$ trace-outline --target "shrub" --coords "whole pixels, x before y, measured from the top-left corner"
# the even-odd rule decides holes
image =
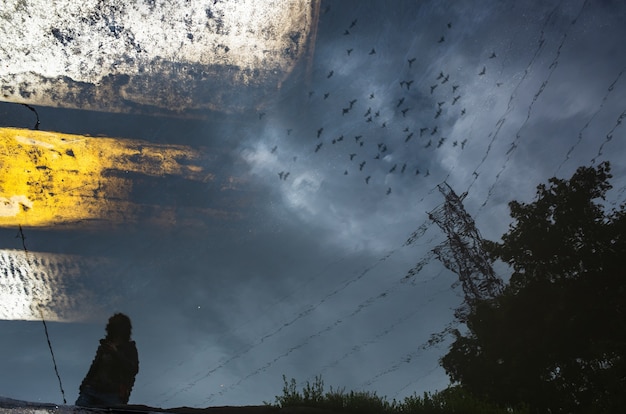
[[[395,400],[390,402],[384,397],[378,397],[376,393],[361,391],[351,391],[347,394],[343,388],[333,390],[332,386],[329,391],[324,392],[324,383],[321,377],[317,376],[312,384],[307,381],[300,393],[297,388],[296,380],[292,378],[289,382],[283,374],[283,394],[275,397],[275,405],[282,408],[287,407],[309,407],[345,413],[372,414],[524,414],[530,412],[525,407],[512,408],[504,408],[492,403],[476,397],[459,386],[453,387],[434,393],[424,393],[421,397],[417,395],[409,396],[400,402]]]

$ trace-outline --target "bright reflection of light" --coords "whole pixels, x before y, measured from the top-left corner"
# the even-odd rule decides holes
[[[266,84],[273,89],[278,87],[308,50],[308,45],[315,30],[319,0],[263,0],[211,1],[161,0],[156,7],[148,1],[106,0],[1,0],[0,5],[0,38],[4,39],[0,53],[0,81],[3,85],[2,100],[50,106],[76,107],[118,112],[124,100],[140,104],[176,109],[181,106],[194,109],[220,102],[220,94],[238,95],[242,92],[232,88]]]
[[[129,172],[152,177],[175,176],[194,181],[212,181],[215,177],[198,165],[200,154],[192,148],[179,145],[158,145],[136,140],[102,138],[11,128],[0,128],[0,226],[46,226],[98,219],[121,223],[135,220],[138,208],[129,198],[134,184]]]
[[[251,76],[254,69],[268,69],[283,70],[293,62],[285,61],[284,48],[294,47],[290,38],[298,31],[305,40],[310,26],[311,1],[299,0],[247,0],[216,2],[212,5],[199,1],[168,0],[159,2],[158,8],[150,7],[149,2],[110,0],[104,3],[99,0],[44,0],[3,0],[1,8],[8,12],[0,18],[6,22],[15,22],[23,16],[29,16],[28,24],[4,24],[0,31],[13,44],[5,47],[17,55],[0,67],[0,73],[37,73],[45,77],[69,76],[76,81],[95,83],[112,73],[124,73],[132,75],[138,66],[156,59],[184,64],[221,65],[245,69]],[[127,56],[134,59],[122,59]],[[132,42],[127,38],[132,35]]]
[[[95,301],[92,294],[83,286],[79,279],[82,267],[87,261],[79,257],[46,253],[28,252],[17,250],[0,250],[0,319],[7,320],[40,320],[43,316],[46,320],[66,322],[84,320],[97,314],[94,308]]]

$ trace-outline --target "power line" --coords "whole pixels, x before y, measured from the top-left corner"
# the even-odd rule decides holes
[[[55,373],[58,380],[59,385],[64,404],[67,404],[61,378],[58,369],[48,330],[46,321],[44,317],[43,309],[42,308],[43,306],[40,302],[38,305],[41,318],[44,328],[45,335],[52,359]],[[26,246],[24,233],[21,224],[19,224],[19,234],[25,254],[27,262],[28,264],[28,250]]]
[[[595,112],[591,116],[582,128],[578,131],[578,137],[576,141],[569,149],[566,154],[564,159],[557,168],[554,174],[556,176],[562,167],[570,158],[570,156],[577,146],[579,145],[583,138],[583,132],[588,128],[591,123],[595,118],[602,110],[609,96],[622,76],[626,72],[626,68],[623,68],[618,74],[617,76],[609,86],[599,106]]]
[[[170,400],[177,395],[193,388],[201,381],[207,378],[212,374],[222,368],[245,355],[268,340],[310,314],[329,300],[360,280],[368,274],[380,264],[388,259],[405,245],[390,250],[386,255],[381,257],[373,264],[363,270],[354,277],[346,281],[331,292],[325,295],[316,303],[309,306],[290,320],[282,324],[277,328],[256,340],[253,344],[210,369],[183,387],[179,388],[168,396],[161,400],[161,404]],[[341,320],[317,333],[312,335],[302,344],[293,347],[287,352],[290,353],[303,346],[313,337],[318,336],[341,323]],[[244,378],[244,380],[266,369],[267,367],[256,370]],[[280,356],[266,365],[270,366],[277,360],[285,356]],[[239,383],[244,381],[240,379]],[[209,401],[213,396],[211,394]]]
[[[515,137],[511,143],[509,148],[506,153],[506,158],[496,176],[494,181],[488,190],[488,195],[480,207],[477,214],[480,214],[482,210],[486,205],[492,196],[503,172],[505,171],[511,159],[512,155],[517,148],[522,136],[522,131],[530,120],[533,109],[538,99],[547,87],[554,72],[558,66],[562,48],[565,44],[569,30],[574,26],[581,15],[588,1],[585,1],[581,7],[577,15],[572,21],[570,25],[564,33],[555,53],[555,55],[550,65],[548,74],[533,97],[532,100],[527,109],[527,116],[517,131]]]
[[[180,394],[188,391],[197,386],[199,382],[207,378],[212,374],[245,355],[279,333],[293,325],[298,321],[307,316],[335,296],[363,278],[382,263],[386,261],[400,250],[413,244],[422,237],[433,224],[429,220],[425,220],[408,238],[403,244],[389,251],[372,264],[361,271],[354,277],[344,282],[331,292],[326,294],[322,298],[299,313],[290,320],[256,340],[253,344],[220,363],[202,374],[196,375],[194,379],[163,398],[159,404],[163,404]],[[358,306],[350,313],[315,333],[310,335],[301,342],[291,347],[286,351],[261,367],[249,373],[238,381],[221,390],[208,396],[207,403],[217,394],[221,395],[250,378],[266,370],[276,362],[303,347],[311,340],[323,334],[332,330],[343,323],[344,319],[351,318],[380,299],[385,297],[394,289],[398,287],[394,285],[386,291],[368,298]],[[406,276],[398,282],[405,283],[411,276]],[[436,186],[428,192],[431,194]]]
[[[626,116],[626,108],[618,117],[615,124],[612,128],[605,136],[604,140],[600,146],[597,154],[591,161],[592,164],[595,164],[598,158],[603,155],[603,150],[605,145],[609,143],[613,138],[613,134],[616,129],[620,126]]]
[[[410,362],[422,352],[445,341],[456,330],[459,323],[465,323],[472,308],[478,301],[497,296],[503,290],[503,282],[494,272],[489,260],[482,248],[482,239],[473,219],[466,211],[463,205],[463,201],[467,194],[457,195],[445,181],[437,187],[446,201],[429,213],[430,220],[439,226],[447,237],[446,241],[433,248],[430,252],[447,268],[458,275],[463,290],[464,298],[463,304],[454,311],[456,320],[446,326],[443,331],[432,335],[429,339],[416,349],[408,353],[389,367],[362,384],[368,386],[376,382],[379,378],[397,370],[402,366]],[[428,255],[408,272],[407,277],[412,277],[418,274],[430,259]],[[411,384],[409,384],[397,392],[400,392]]]
[[[561,1],[548,15],[541,30],[537,46],[523,73],[509,97],[506,110],[500,117],[496,123],[495,128],[489,135],[491,138],[484,155],[480,162],[474,169],[474,178],[467,191],[471,188],[478,178],[478,170],[485,162],[488,157],[495,142],[499,135],[501,129],[504,125],[506,123],[507,117],[511,112],[513,108],[513,104],[517,91],[530,73],[530,70],[543,49],[545,44],[545,31],[552,17],[559,9]]]
[[[215,395],[223,395],[231,389],[239,385],[250,378],[260,373],[265,371],[278,361],[286,357],[305,346],[312,340],[333,330],[350,318],[355,316],[371,306],[379,300],[384,298],[388,298],[393,292],[400,288],[402,284],[406,282],[407,278],[402,278],[395,283],[390,287],[381,293],[376,294],[371,296],[359,304],[352,312],[337,319],[331,324],[306,337],[304,340],[288,349],[283,353],[240,379],[236,382],[227,387],[222,389],[217,393],[211,394],[208,398],[206,402],[210,402]],[[447,287],[444,291],[449,291]]]
[[[415,277],[431,259],[434,254],[445,267],[457,274],[464,293],[464,303],[454,312],[458,321],[465,322],[470,309],[478,300],[496,296],[502,289],[502,280],[496,276],[482,248],[482,238],[472,218],[465,210],[462,202],[467,194],[458,196],[446,182],[436,187],[444,196],[445,202],[439,207],[429,213],[430,220],[438,225],[447,237],[446,241],[438,245],[410,270],[400,283]],[[394,285],[381,294],[372,296],[363,302],[351,313],[309,336],[299,343],[229,386],[209,396],[207,402],[212,400],[215,395],[222,395],[252,377],[266,370],[276,362],[308,344],[313,339],[334,329],[347,319],[359,313],[381,298],[387,297],[399,285]],[[411,352],[387,369],[367,381],[364,385],[371,385],[381,377],[397,370],[425,350],[440,343],[448,337],[457,326],[450,323],[438,336],[434,335],[417,349]],[[429,226],[425,223],[412,233],[403,246],[412,244],[425,233]],[[334,365],[354,352],[350,351],[334,363]],[[385,260],[396,251],[394,250],[380,260]],[[382,335],[377,335],[378,339],[390,332],[386,330]],[[376,265],[363,271],[362,276]],[[443,291],[449,291],[448,287]]]

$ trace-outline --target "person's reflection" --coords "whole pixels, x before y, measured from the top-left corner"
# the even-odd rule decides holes
[[[101,340],[96,355],[86,376],[80,386],[80,393],[76,402],[77,406],[97,407],[127,404],[134,384],[139,365],[135,342],[131,340],[131,322],[128,316],[121,313],[117,313],[110,318],[106,327],[107,336]]]

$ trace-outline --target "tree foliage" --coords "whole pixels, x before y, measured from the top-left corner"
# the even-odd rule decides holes
[[[472,307],[464,334],[458,332],[449,352],[442,359],[442,364],[451,379],[473,393],[501,404],[526,403],[537,412],[626,412],[626,293],[626,214],[624,206],[608,211],[601,202],[610,188],[610,165],[604,162],[596,168],[580,167],[569,180],[552,178],[547,185],[538,185],[536,199],[530,204],[513,201],[509,205],[513,222],[501,242],[485,241],[484,246],[491,259],[506,262],[512,270],[510,280],[502,293],[493,299],[479,301]]]

